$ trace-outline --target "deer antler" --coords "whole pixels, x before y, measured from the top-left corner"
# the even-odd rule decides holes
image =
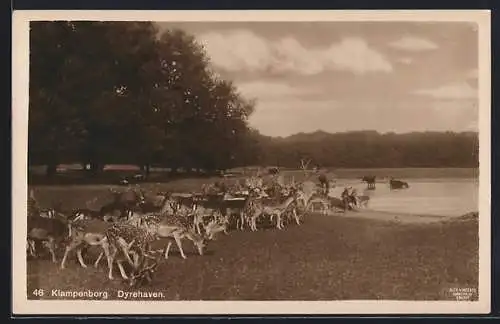
[[[174,212],[174,214],[177,210],[177,207],[175,203],[176,202],[170,202],[169,204],[172,209]]]
[[[307,170],[309,163],[310,165],[311,159],[308,159],[306,163],[306,160],[302,159],[300,161],[301,165],[301,169],[305,171]]]

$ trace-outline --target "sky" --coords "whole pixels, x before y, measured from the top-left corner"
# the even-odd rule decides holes
[[[371,130],[401,133],[415,131],[476,131],[478,126],[478,44],[477,25],[465,22],[205,22],[158,22],[160,29],[180,28],[194,35],[205,47],[213,69],[224,78],[232,80],[241,94],[248,99],[256,99],[256,109],[248,122],[266,136],[286,136],[301,132],[325,131],[330,133],[359,130]]]

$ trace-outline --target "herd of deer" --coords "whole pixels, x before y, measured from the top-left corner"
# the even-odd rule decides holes
[[[113,266],[117,266],[123,279],[131,286],[149,282],[161,259],[167,259],[171,246],[175,242],[182,258],[187,259],[182,247],[182,240],[191,240],[201,256],[207,243],[215,239],[218,233],[227,233],[231,229],[257,231],[259,225],[267,223],[281,230],[288,224],[302,224],[304,216],[312,203],[319,200],[326,209],[332,207],[345,211],[347,206],[341,199],[320,195],[314,182],[295,183],[268,188],[263,185],[261,177],[246,178],[245,185],[236,191],[227,192],[181,194],[161,193],[147,194],[139,188],[120,192],[110,189],[115,199],[98,210],[80,209],[69,212],[62,212],[60,207],[42,211],[31,189],[28,201],[28,218],[27,253],[35,258],[41,247],[47,248],[51,255],[53,262],[57,262],[56,251],[59,246],[64,246],[64,253],[60,266],[64,270],[70,253],[75,252],[80,265],[87,268],[83,255],[89,247],[100,247],[101,251],[94,264],[96,268],[104,256],[107,261],[109,279],[113,279]],[[164,242],[163,249],[153,249],[154,242]]]

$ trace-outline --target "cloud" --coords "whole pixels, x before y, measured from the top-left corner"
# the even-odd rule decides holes
[[[468,71],[467,70],[466,77],[468,79],[478,79],[478,69],[472,69]]]
[[[478,122],[479,112],[476,100],[450,99],[440,99],[433,102],[429,105],[432,109],[431,113],[437,124],[435,128],[444,130],[473,131],[477,130],[478,126]]]
[[[282,73],[293,73],[303,75],[314,75],[322,72],[335,70],[348,71],[358,74],[362,74],[370,72],[392,72],[392,65],[383,54],[370,47],[363,38],[345,38],[338,42],[325,47],[306,48],[293,37],[286,37],[273,41],[259,36],[249,30],[235,30],[227,32],[209,32],[197,35],[198,40],[204,45],[213,64],[227,71],[267,72]]]
[[[474,121],[472,122],[471,122],[465,126],[464,131],[468,131],[477,132],[479,131],[479,126],[478,121]]]
[[[319,93],[318,88],[314,88],[296,87],[283,82],[261,81],[252,81],[250,82],[245,82],[237,85],[239,92],[243,95],[249,98],[267,99],[271,99],[287,97],[297,97],[302,95],[306,95],[310,94]]]
[[[360,100],[347,102],[328,99],[322,100],[307,100],[292,98],[284,98],[280,100],[266,100],[258,104],[254,113],[250,118],[250,124],[266,135],[277,136],[285,136],[299,132],[313,132],[319,129],[329,132],[342,132],[352,130],[364,130],[373,129],[383,132],[436,131],[445,131],[449,130],[458,131],[473,130],[477,127],[478,109],[473,100],[451,99],[440,99],[404,100],[393,102],[376,102]]]
[[[421,51],[434,50],[438,48],[438,45],[434,43],[429,40],[421,38],[407,36],[399,39],[399,40],[389,43],[389,46],[402,50],[411,51]]]
[[[413,59],[409,57],[400,57],[402,58],[398,58],[397,61],[404,64],[408,65],[412,63],[413,61]]]
[[[331,100],[304,100],[293,98],[295,99],[271,100],[267,100],[259,104],[250,118],[250,124],[259,129],[263,134],[273,136],[285,136],[300,132],[312,132],[319,129],[330,130],[339,124],[339,120],[331,117],[335,116],[338,106],[338,102]],[[341,121],[339,125],[344,125]]]
[[[430,96],[434,98],[443,99],[472,99],[477,98],[478,94],[477,89],[473,88],[469,83],[465,82],[459,82],[431,89],[423,89],[415,91],[414,93],[419,95],[423,95]]]

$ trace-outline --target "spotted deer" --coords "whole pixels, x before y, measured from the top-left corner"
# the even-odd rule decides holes
[[[123,263],[126,262],[131,269],[132,274],[142,270],[145,265],[143,260],[148,257],[151,251],[151,245],[157,238],[154,234],[149,232],[146,228],[127,223],[117,223],[110,227],[105,233],[111,247],[108,265],[110,264],[109,274],[112,276],[113,266],[116,263],[123,279],[130,279],[124,268]],[[104,253],[101,253],[93,266],[97,267],[103,254]]]
[[[56,251],[57,246],[66,239],[71,232],[70,224],[58,218],[47,218],[39,216],[33,216],[27,218],[27,241],[29,246],[29,250],[34,255],[36,255],[36,245],[39,243],[46,247],[50,251],[53,263],[57,262]]]
[[[133,269],[129,277],[129,286],[136,287],[142,285],[151,283],[153,275],[157,268],[160,262],[160,256],[155,257],[149,253],[146,253],[142,259],[142,260],[137,268]],[[152,262],[149,261],[152,260]]]
[[[60,267],[62,269],[66,268],[66,263],[70,252],[76,250],[77,257],[80,264],[83,268],[87,268],[82,256],[82,251],[90,246],[98,246],[102,248],[104,252],[103,252],[108,258],[108,267],[111,268],[109,254],[110,256],[110,243],[106,234],[107,227],[111,225],[99,220],[94,220],[90,222],[78,221],[73,223],[72,232],[65,247],[65,252]],[[109,279],[112,279],[111,274]]]
[[[272,222],[275,217],[276,226],[279,230],[283,229],[283,214],[288,211],[292,204],[296,199],[295,192],[291,192],[288,197],[285,201],[279,204],[266,205],[262,203],[259,207],[254,213],[252,217],[252,230],[255,231],[257,230],[257,218],[260,217],[265,216],[269,217]],[[295,208],[290,211],[293,213],[296,220],[297,224],[300,224]]]
[[[174,240],[183,259],[187,258],[182,248],[182,240],[187,239],[193,242],[197,249],[200,255],[203,255],[203,250],[206,245],[204,232],[201,234],[197,234],[193,229],[191,223],[184,213],[187,212],[182,209],[179,203],[172,202],[170,207],[173,211],[173,213],[165,217],[156,217],[152,216],[143,219],[142,227],[147,229],[149,233],[154,234],[157,238],[168,239],[169,241],[164,254],[165,259],[167,259],[172,242]]]

